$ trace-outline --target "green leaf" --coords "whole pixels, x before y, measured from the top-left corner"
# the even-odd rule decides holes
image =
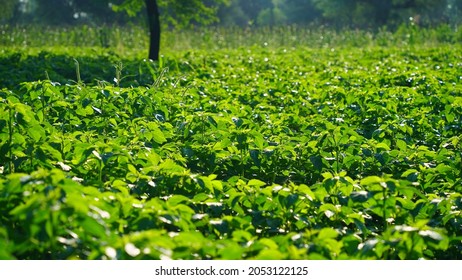
[[[219,126],[218,125],[214,118],[212,116],[208,116],[207,119],[209,123],[210,123],[215,127]]]
[[[376,184],[378,184],[384,181],[379,177],[377,176],[369,176],[365,178],[363,178],[360,182],[360,184],[366,186]]]
[[[210,195],[203,192],[196,194],[192,199],[193,202],[197,203],[205,201],[211,198],[212,197],[208,196]]]
[[[26,105],[20,103],[16,103],[14,106],[16,110],[17,114],[17,121],[22,125],[26,125],[30,123],[34,120],[34,117],[32,108]]]
[[[163,143],[167,142],[167,138],[166,140],[164,133],[161,130],[157,128],[152,130],[152,136],[154,141],[159,144],[163,144]]]
[[[329,218],[335,214],[339,212],[339,211],[335,205],[331,204],[324,204],[319,207],[319,212],[324,212],[328,218]],[[329,211],[329,214],[326,214],[327,211]],[[330,214],[331,213],[333,214]]]
[[[237,242],[247,242],[255,238],[252,234],[246,231],[242,230],[237,230],[232,233],[233,239],[234,240]]]
[[[198,183],[201,187],[209,190],[209,192],[214,192],[214,188],[212,182],[209,178],[204,176],[201,176],[196,179]]]
[[[389,146],[385,143],[381,142],[382,143],[378,143],[375,147],[378,149],[382,149],[386,151],[387,151],[391,150]]]
[[[75,165],[79,165],[86,161],[88,157],[89,157],[93,150],[92,146],[90,144],[86,143],[80,143],[75,145],[75,149],[74,150],[72,163]]]
[[[212,180],[213,187],[214,189],[219,191],[223,191],[223,185],[221,181],[217,180]]]
[[[396,144],[399,149],[400,150],[405,152],[407,150],[407,146],[406,142],[400,139],[398,139],[397,141],[396,139]]]
[[[397,201],[404,209],[409,210],[413,210],[415,207],[415,203],[410,200],[409,198],[406,199],[399,197],[396,198]]]
[[[38,142],[40,139],[45,138],[46,132],[45,134],[45,129],[39,125],[36,125],[28,127],[27,132],[27,134],[35,141],[33,142]]]
[[[278,250],[274,249],[265,249],[261,251],[260,252],[255,258],[255,259],[260,260],[280,260],[285,258],[283,253]]]
[[[88,217],[86,218],[85,218],[83,222],[80,223],[80,225],[84,231],[86,233],[94,236],[100,238],[105,238],[106,234],[105,231],[105,227],[95,220],[92,218]]]
[[[189,201],[189,198],[185,196],[181,195],[173,195],[167,200],[167,204],[170,206],[175,206],[182,203]]]
[[[225,242],[226,245],[220,248],[218,253],[220,254],[222,259],[229,260],[238,260],[242,259],[245,252],[245,248],[237,244],[230,242]]]
[[[53,160],[57,161],[62,162],[63,160],[61,153],[57,150],[47,143],[45,143],[40,146],[40,147],[46,154],[50,155]]]
[[[129,171],[133,174],[137,176],[139,176],[139,173],[137,169],[132,164],[128,164],[127,167]]]
[[[338,232],[335,230],[331,228],[324,228],[320,230],[317,237],[319,240],[330,239],[334,239],[338,236]]]
[[[260,180],[256,179],[251,179],[247,184],[248,186],[257,187],[261,187],[266,185],[266,183]]]
[[[187,170],[181,166],[180,166],[177,164],[171,159],[167,159],[159,165],[159,167],[162,171],[167,172],[173,175],[174,174],[184,173]]]

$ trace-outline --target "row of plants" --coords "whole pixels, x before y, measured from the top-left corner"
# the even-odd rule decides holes
[[[176,29],[162,29],[162,48],[164,52],[183,51],[190,49],[198,49],[219,50],[224,48],[231,49],[242,47],[259,46],[266,43],[273,47],[290,47],[309,46],[313,48],[348,46],[352,47],[377,46],[387,47],[447,44],[456,44],[462,42],[462,32],[459,26],[443,25],[433,28],[426,28],[415,25],[403,24],[398,28],[390,29],[385,26],[378,29],[337,29],[327,26],[314,24],[310,25],[295,25],[256,27],[243,28],[239,27],[212,27],[202,28],[198,27],[180,30]],[[141,51],[147,57],[147,47],[149,42],[147,26],[130,24],[126,26],[108,25],[95,26],[91,25],[59,27],[49,27],[38,25],[0,25],[0,44],[6,48],[12,48],[30,52],[43,50],[48,48],[54,50],[64,47],[95,48],[111,49],[120,54],[134,56]]]

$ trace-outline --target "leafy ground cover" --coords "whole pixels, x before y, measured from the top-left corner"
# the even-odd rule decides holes
[[[197,49],[166,56],[159,64],[135,58],[123,59],[115,53],[69,49],[61,55],[57,51],[31,54],[9,50],[1,53],[0,133],[0,258],[40,259],[460,259],[462,247],[462,160],[462,48],[456,44],[392,46],[369,45],[365,47],[271,47],[263,42],[258,46],[210,51]]]

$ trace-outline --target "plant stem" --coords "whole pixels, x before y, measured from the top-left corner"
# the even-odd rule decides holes
[[[103,165],[102,160],[97,161],[99,162],[99,183],[101,189],[103,186]]]
[[[387,212],[386,214],[386,202],[387,198],[386,193],[386,189],[384,186],[383,191],[383,210],[382,208],[383,212],[384,226],[384,231],[388,228],[388,224],[386,216]]]
[[[9,109],[9,117],[8,126],[9,132],[8,149],[9,157],[8,155],[9,160],[8,163],[9,167],[8,169],[10,173],[10,174],[14,173],[13,157],[12,152],[13,146],[12,148],[13,138],[13,121],[14,113],[11,107]]]
[[[80,70],[79,63],[77,59],[74,59],[75,64],[76,68],[76,75],[78,84],[80,85],[82,81],[81,82]]]

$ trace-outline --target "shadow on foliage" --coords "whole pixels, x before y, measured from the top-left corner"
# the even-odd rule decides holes
[[[166,59],[161,63],[147,60],[129,59],[124,59],[113,53],[108,53],[100,55],[74,57],[67,55],[42,52],[36,55],[25,55],[18,52],[13,52],[0,56],[0,88],[7,88],[13,90],[20,88],[22,83],[49,79],[62,84],[73,83],[80,81],[86,84],[96,84],[99,82],[107,82],[124,87],[150,85],[163,73],[166,67],[170,72],[180,71],[185,72],[191,69],[184,66],[178,65],[176,61]]]

